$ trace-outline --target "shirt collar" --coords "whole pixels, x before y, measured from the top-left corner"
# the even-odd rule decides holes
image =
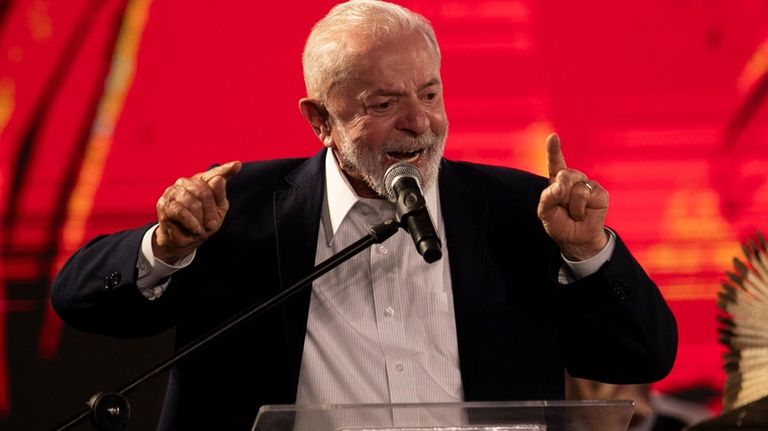
[[[324,213],[323,217],[327,216],[326,225],[330,230],[326,229],[332,236],[335,235],[339,227],[347,214],[360,199],[356,194],[348,180],[339,167],[331,149],[326,150],[325,165],[326,200],[324,203],[327,209]],[[439,211],[438,195],[436,191],[435,185],[426,190],[424,196],[429,213],[438,232],[440,231],[440,224],[441,219]]]

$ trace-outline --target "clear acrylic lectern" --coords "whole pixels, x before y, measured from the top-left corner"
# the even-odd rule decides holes
[[[561,431],[626,431],[634,408],[634,402],[627,400],[607,401],[548,401],[411,404],[360,404],[303,406],[287,405],[267,405],[260,409],[252,431]]]

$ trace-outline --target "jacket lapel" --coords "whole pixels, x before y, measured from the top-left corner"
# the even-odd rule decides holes
[[[486,248],[481,245],[487,239],[488,203],[483,196],[482,190],[477,190],[474,177],[470,175],[463,175],[458,164],[444,159],[440,173],[439,182],[441,209],[445,227],[446,241],[448,248],[458,346],[465,400],[476,399],[476,385],[478,373],[488,372],[479,368],[478,355],[482,355],[483,346],[477,345],[478,334],[487,329],[483,322],[483,309],[480,302],[481,298],[480,288],[486,284],[485,275]]]
[[[301,278],[309,274],[314,266],[322,203],[324,196],[324,165],[325,151],[321,151],[301,165],[285,178],[291,187],[274,193],[274,218],[279,269],[280,273],[281,290],[288,288]],[[306,287],[281,305],[287,352],[290,362],[292,393],[295,396],[300,370],[310,298],[311,288]]]

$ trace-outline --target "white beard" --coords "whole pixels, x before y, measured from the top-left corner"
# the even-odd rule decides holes
[[[445,145],[447,132],[440,136],[430,132],[417,138],[399,138],[386,141],[378,152],[370,152],[367,146],[362,143],[350,139],[345,129],[337,126],[341,140],[337,144],[335,153],[347,174],[362,180],[376,193],[383,198],[388,198],[384,183],[384,175],[387,169],[396,162],[389,161],[386,152],[405,152],[422,148],[423,152],[419,157],[418,162],[413,164],[419,169],[422,176],[423,186],[425,190],[433,186],[437,179],[440,163]]]

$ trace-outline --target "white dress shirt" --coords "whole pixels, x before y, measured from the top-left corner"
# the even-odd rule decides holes
[[[461,401],[462,392],[447,249],[444,244],[442,260],[429,264],[419,255],[408,232],[401,229],[384,243],[372,246],[313,283],[297,399],[302,404],[339,403],[400,403]],[[326,187],[317,245],[316,263],[323,261],[365,235],[368,227],[394,216],[394,205],[387,200],[358,198],[329,151],[326,160]],[[425,199],[439,236],[445,238],[435,186],[425,191]]]

